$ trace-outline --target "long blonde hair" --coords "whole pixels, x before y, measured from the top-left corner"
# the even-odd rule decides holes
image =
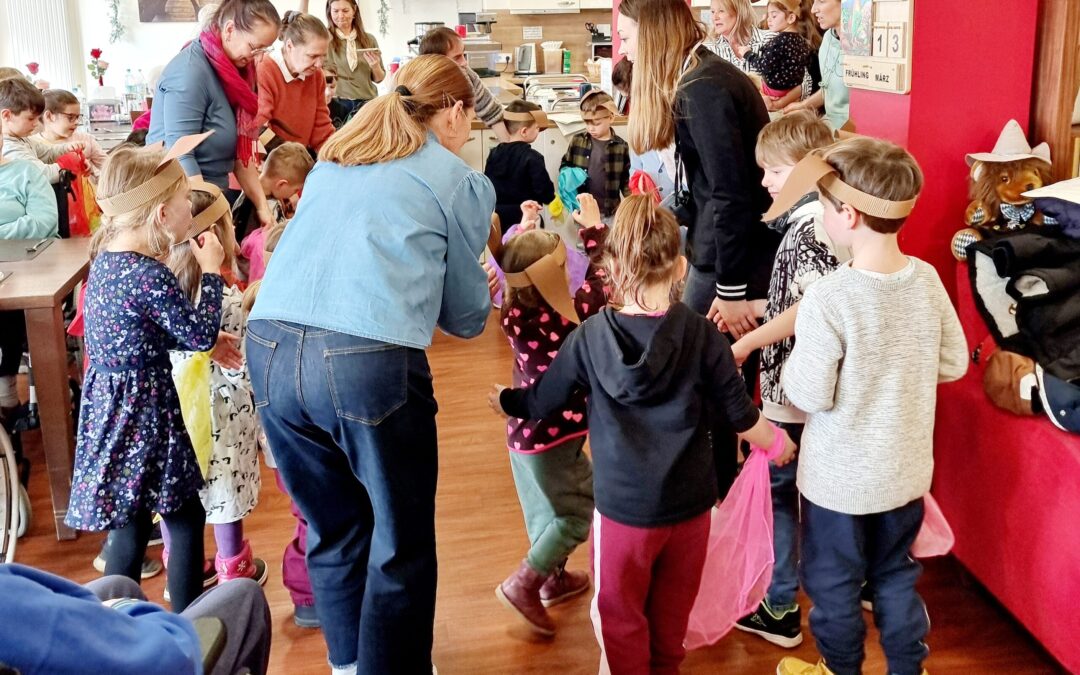
[[[634,65],[631,96],[633,103],[630,114],[629,143],[636,153],[669,147],[675,139],[674,103],[688,54],[690,59],[689,70],[697,66],[698,58],[691,50],[707,36],[704,26],[695,19],[687,4],[682,0],[624,0],[619,9],[620,13],[638,23],[638,53]]]
[[[749,45],[757,19],[752,6],[750,0],[718,0],[727,12],[735,17],[735,25],[732,32],[735,41],[741,45]],[[718,40],[723,36],[712,34],[713,38]]]
[[[672,282],[670,296],[674,302],[680,295],[681,280],[675,278],[681,254],[679,227],[674,215],[666,209],[656,204],[651,195],[633,195],[623,200],[616,212],[613,226],[607,237],[605,255],[602,264],[611,282],[611,304],[620,307],[633,302],[647,311],[655,310],[642,304],[645,287],[668,281]]]
[[[397,74],[396,89],[369,102],[340,130],[325,143],[319,152],[319,160],[346,166],[374,164],[410,156],[421,148],[426,140],[427,124],[440,110],[451,107],[460,100],[467,110],[474,106],[474,97],[471,85],[459,66],[444,55],[424,55],[410,61]]]
[[[172,242],[172,236],[155,215],[157,208],[188,188],[187,178],[180,178],[156,199],[132,211],[114,216],[102,215],[101,224],[91,240],[90,253],[91,260],[119,234],[125,231],[145,229],[148,250],[156,257],[164,256]],[[99,200],[109,199],[146,183],[156,174],[165,152],[159,149],[133,146],[118,146],[108,155],[98,181],[96,193]]]
[[[197,302],[201,284],[202,270],[191,249],[191,241],[183,241],[171,247],[166,264],[178,279],[180,287],[192,303]],[[232,269],[236,259],[235,252],[237,248],[233,221],[230,213],[227,211],[209,228],[217,237],[224,250],[223,268]],[[215,202],[216,196],[201,190],[191,190],[191,213],[194,218]]]

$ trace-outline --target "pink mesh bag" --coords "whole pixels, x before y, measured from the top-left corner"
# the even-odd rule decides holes
[[[713,644],[729,632],[737,620],[754,611],[765,596],[770,583],[774,562],[773,539],[773,519],[769,467],[769,461],[781,455],[784,447],[785,435],[776,430],[776,437],[770,449],[753,448],[724,501],[712,510],[708,548],[698,593],[690,615],[684,647],[694,649]]]
[[[911,549],[912,556],[919,558],[925,558],[946,555],[952,548],[955,542],[954,534],[935,500],[929,492],[924,496],[924,517],[923,522]]]

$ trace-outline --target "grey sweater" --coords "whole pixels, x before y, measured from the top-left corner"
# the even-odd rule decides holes
[[[857,515],[890,511],[922,496],[929,490],[933,471],[933,431],[938,383],[959,379],[967,370],[967,347],[959,320],[933,266],[913,257],[905,270],[889,275],[873,275],[844,266],[810,286],[801,302],[796,323],[796,343],[782,374],[782,384],[790,402],[809,414],[800,451],[797,484],[803,495],[814,504],[841,513]]]

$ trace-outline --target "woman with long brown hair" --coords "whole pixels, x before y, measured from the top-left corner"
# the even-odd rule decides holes
[[[398,72],[396,90],[371,101],[323,146],[295,216],[276,246],[250,317],[246,346],[256,405],[283,480],[309,524],[308,563],[316,610],[335,673],[430,673],[436,582],[434,511],[438,461],[435,417],[437,408],[426,353],[436,326],[457,337],[476,337],[483,329],[490,311],[487,277],[478,260],[486,242],[495,203],[494,189],[484,175],[471,169],[456,155],[469,136],[474,105],[471,85],[458,66],[446,57],[433,55],[417,57]]]
[[[326,3],[326,19],[331,39],[327,61],[337,73],[336,107],[342,109],[344,118],[334,120],[335,126],[340,127],[362,106],[377,95],[376,84],[383,81],[386,75],[376,38],[365,30],[360,10],[355,0],[333,0]]]
[[[682,301],[737,339],[758,325],[750,300],[765,298],[777,239],[759,220],[769,202],[755,158],[756,138],[769,117],[757,88],[742,72],[704,47],[705,30],[682,0],[625,0],[620,6],[617,26],[622,42],[620,52],[634,62],[629,131],[630,146],[636,153],[663,149],[674,143],[684,177],[675,185],[682,223],[688,227],[687,250],[690,266]],[[734,476],[736,458],[734,434],[720,424],[713,430],[720,490],[723,495]],[[756,380],[756,353],[743,368],[748,381]]]

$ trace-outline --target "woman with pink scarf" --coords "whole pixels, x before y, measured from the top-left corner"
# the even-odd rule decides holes
[[[264,226],[272,223],[272,217],[260,185],[256,157],[258,129],[254,121],[258,111],[255,58],[277,39],[281,19],[271,0],[224,0],[197,39],[190,43],[165,67],[156,89],[147,142],[164,141],[169,148],[179,137],[211,131],[215,132],[190,154],[181,157],[180,161],[189,176],[199,177],[225,190],[229,187],[229,174],[233,173],[247,197],[253,202]]]

